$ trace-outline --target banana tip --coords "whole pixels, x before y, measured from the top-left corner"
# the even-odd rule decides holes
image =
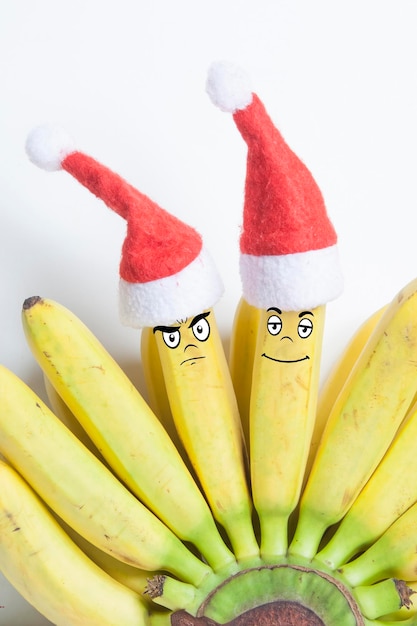
[[[23,306],[23,310],[27,310],[31,308],[37,303],[41,301],[43,299],[39,296],[33,296],[24,300]]]

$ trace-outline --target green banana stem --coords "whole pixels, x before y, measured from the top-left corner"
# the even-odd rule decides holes
[[[157,575],[149,580],[145,593],[157,604],[173,611],[180,610],[185,610],[191,614],[195,614],[198,607],[204,599],[204,595],[197,588],[190,584],[185,583],[165,575]]]
[[[410,596],[415,593],[404,581],[393,578],[389,578],[373,585],[359,586],[352,590],[353,595],[359,606],[364,616],[370,619],[374,619],[394,612],[403,607],[410,608],[412,603]]]

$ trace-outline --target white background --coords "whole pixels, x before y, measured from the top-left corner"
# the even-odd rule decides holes
[[[332,221],[337,229],[346,283],[343,296],[328,306],[323,361],[323,376],[357,325],[417,275],[416,235],[417,177],[417,5],[415,0],[211,0],[207,2],[187,0],[68,0],[1,0],[0,19],[0,360],[43,395],[40,373],[26,345],[20,325],[20,311],[24,298],[35,295],[56,299],[73,310],[94,331],[141,389],[143,385],[139,353],[140,332],[120,326],[117,309],[118,262],[126,224],[65,173],[44,173],[27,160],[24,150],[26,135],[33,126],[43,122],[60,123],[74,136],[78,146],[121,174],[142,191],[201,232],[222,273],[227,291],[216,309],[226,349],[234,310],[239,297],[238,242],[242,203],[246,148],[231,118],[214,107],[205,93],[206,70],[213,60],[224,59],[238,63],[250,73],[254,87],[287,140],[312,171],[323,192]],[[28,606],[0,575],[0,624],[10,626],[38,626],[49,623]]]

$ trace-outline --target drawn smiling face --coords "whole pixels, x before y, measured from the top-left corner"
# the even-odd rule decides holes
[[[276,307],[270,307],[266,312],[266,326],[267,332],[264,333],[264,338],[261,356],[267,359],[280,363],[295,363],[309,360],[314,326],[314,315],[313,311],[289,312],[284,312]]]
[[[168,348],[174,352],[178,366],[186,366],[195,365],[198,360],[207,358],[202,351],[203,344],[207,341],[210,335],[210,325],[207,319],[211,311],[207,311],[185,320],[179,320],[177,325],[169,326],[157,326],[153,329],[153,333],[160,332],[164,343]]]

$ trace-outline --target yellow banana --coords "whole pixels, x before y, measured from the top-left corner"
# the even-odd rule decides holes
[[[361,585],[369,585],[385,578],[393,577],[404,580],[412,580],[415,576],[417,569],[416,533],[417,523],[417,502],[405,512],[387,529],[383,535],[364,552],[352,561],[340,567],[338,571],[347,582],[354,587]]]
[[[0,451],[54,512],[86,539],[102,550],[127,563],[148,570],[167,569],[187,582],[199,584],[211,570],[191,553],[171,531],[121,484],[117,479],[61,422],[29,387],[5,367],[0,366],[0,396],[2,400],[0,415]]]
[[[53,623],[59,626],[129,626],[145,626],[151,623],[146,606],[140,596],[115,580],[96,565],[72,542],[49,512],[45,505],[16,471],[6,463],[0,461],[0,570],[25,599]],[[166,626],[170,624],[169,615],[166,615]]]
[[[306,468],[306,477],[309,474],[327,419],[339,393],[348,378],[355,363],[371,334],[385,311],[386,307],[381,307],[361,324],[351,338],[340,356],[336,361],[324,382],[319,392],[316,418],[310,448],[309,457]]]
[[[150,605],[149,596],[145,594],[146,589],[149,579],[159,573],[154,571],[136,567],[128,563],[121,561],[110,554],[103,551],[88,541],[60,518],[51,511],[58,523],[69,537],[88,558],[113,578],[130,589],[142,596],[144,601]]]
[[[59,395],[47,377],[44,374],[44,384],[49,404],[53,412],[72,433],[101,461],[105,463],[104,459],[99,451],[80,424]]]
[[[338,397],[331,412],[300,503],[300,514],[290,552],[310,558],[314,556],[326,529],[340,520],[348,510],[384,455],[410,406],[417,389],[417,279],[400,291],[385,311]]]
[[[254,504],[260,520],[261,536],[261,551],[263,555],[286,555],[288,544],[288,519],[298,502],[313,429],[316,408],[321,350],[325,315],[325,305],[309,311],[295,312],[283,312],[275,307],[261,312],[252,379],[250,414],[251,473]]]
[[[190,463],[176,429],[171,410],[167,393],[157,344],[152,328],[146,327],[141,330],[141,358],[149,404],[154,413],[158,417],[175,445],[180,452],[183,459],[189,469],[191,469]]]
[[[238,559],[255,555],[259,553],[252,522],[252,507],[245,469],[244,443],[236,400],[225,354],[212,309],[208,310],[194,317],[179,321],[174,326],[156,326],[154,330],[173,418],[179,435],[208,500],[215,518],[225,529]]]
[[[373,620],[363,619],[364,626],[417,626],[417,620],[413,614],[411,617],[404,619],[399,620],[395,619],[392,620],[384,618],[380,620]]]
[[[415,617],[416,616],[412,616],[407,619],[403,619],[399,621],[395,619],[393,620],[389,619],[375,620],[370,620],[364,619],[364,626],[417,626],[417,621]]]
[[[25,301],[22,315],[23,325],[29,346],[45,374],[119,478],[161,519],[182,539],[193,543],[202,553],[210,565],[216,569],[235,562],[234,558],[222,539],[207,504],[166,431],[129,379],[88,328],[66,308],[53,301],[35,297]]]
[[[141,356],[146,386],[149,398],[148,402],[152,409],[164,425],[171,438],[177,435],[173,421],[168,396],[166,391],[162,368],[160,361],[159,354],[152,328],[146,327],[141,330],[141,341],[140,345],[141,351]]]
[[[260,309],[251,305],[242,297],[241,298],[236,309],[232,327],[229,352],[229,367],[239,409],[248,454],[250,455],[249,418],[251,385],[252,383],[252,373],[258,329],[260,313]]]
[[[330,541],[316,557],[334,569],[351,559],[354,555],[362,551],[378,538],[398,517],[417,501],[417,481],[410,479],[409,469],[415,463],[417,434],[417,404],[414,404],[404,425],[400,430],[381,462],[362,490],[341,522],[336,532]]]

